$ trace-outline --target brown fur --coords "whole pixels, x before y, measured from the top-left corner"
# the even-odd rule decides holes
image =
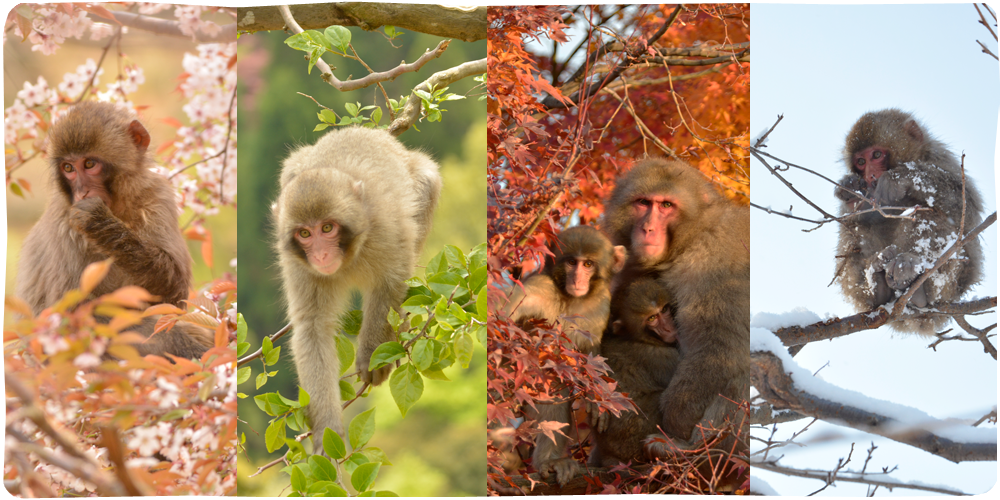
[[[959,160],[908,113],[894,108],[864,114],[852,128],[845,141],[844,158],[851,172],[841,180],[841,185],[875,198],[881,206],[929,207],[933,210],[913,213],[915,220],[885,218],[877,211],[852,217],[840,226],[837,255],[844,258],[843,264],[838,261],[838,279],[844,294],[858,311],[867,311],[892,300],[907,289],[914,279],[934,262],[957,236],[962,212],[962,176]],[[922,306],[956,301],[981,278],[982,252],[977,237],[967,242],[958,256],[929,278],[911,300],[911,304]],[[872,146],[889,149],[888,168],[871,190],[853,168],[853,154]],[[938,316],[930,319],[906,319],[890,324],[895,330],[931,335],[947,323],[948,317]],[[971,178],[966,177],[966,205],[965,233],[981,223],[982,200]],[[842,200],[841,215],[872,207],[838,187],[836,195]],[[898,214],[898,210],[886,213]]]
[[[283,163],[279,196],[273,207],[276,251],[293,332],[291,346],[300,383],[311,396],[309,412],[315,451],[320,452],[324,428],[330,428],[343,435],[339,381],[341,375],[335,342],[341,314],[346,311],[352,288],[360,288],[363,295],[363,319],[355,364],[363,381],[379,385],[390,375],[390,365],[372,372],[368,370],[372,353],[381,343],[395,339],[386,318],[390,309],[400,307],[407,290],[404,280],[410,278],[428,232],[441,187],[437,164],[423,153],[409,150],[385,131],[357,127],[330,131],[314,145],[297,148]],[[294,236],[301,226],[329,218],[341,226],[340,248],[343,252],[343,265],[334,273],[326,276],[313,269]]]
[[[613,247],[608,239],[596,229],[588,226],[576,226],[563,231],[549,249],[553,255],[547,259],[543,272],[524,279],[523,288],[515,286],[504,309],[517,322],[532,318],[543,319],[553,324],[560,324],[577,349],[586,353],[597,353],[610,311],[610,298],[609,286],[611,278],[624,262],[626,250],[622,247]],[[555,432],[555,442],[542,436],[537,440],[531,463],[545,479],[554,472],[558,482],[563,485],[580,472],[580,464],[567,455],[568,438]],[[582,297],[571,297],[566,290],[566,275],[563,264],[569,259],[594,261],[596,271],[591,275],[588,293]],[[537,413],[529,409],[527,418],[542,421],[554,421],[571,424],[572,420],[570,403],[555,405],[540,405]]]
[[[663,418],[660,403],[661,395],[668,385],[680,361],[680,354],[676,344],[667,344],[647,327],[647,318],[656,314],[669,314],[669,296],[664,288],[650,278],[643,278],[624,285],[624,290],[615,294],[612,307],[612,323],[602,341],[601,353],[606,359],[621,392],[627,393],[638,408],[639,413],[624,412],[618,417],[608,416],[606,428],[598,426],[589,462],[591,466],[609,467],[622,463],[636,463],[645,461],[644,441],[650,434],[659,434],[658,426]]]
[[[700,442],[700,433],[695,426],[703,421],[717,427],[739,415],[738,404],[749,397],[749,286],[750,280],[749,237],[749,210],[721,197],[697,170],[681,162],[651,158],[637,163],[617,184],[607,205],[605,229],[615,243],[632,247],[633,218],[629,207],[635,200],[653,196],[667,196],[673,200],[675,213],[668,226],[669,245],[655,262],[628,261],[622,275],[627,276],[652,275],[672,298],[681,360],[668,386],[661,396],[662,429],[678,443]],[[726,440],[719,449],[747,450],[745,429],[741,441]]]
[[[148,170],[154,165],[145,145],[137,142],[136,131],[145,134],[145,129],[131,115],[109,103],[85,102],[73,106],[50,130],[48,155],[53,175],[54,188],[42,217],[30,231],[21,250],[17,278],[16,295],[26,301],[36,314],[54,303],[68,291],[79,287],[81,274],[87,265],[110,257],[115,259],[107,276],[91,294],[98,297],[128,285],[141,286],[165,302],[178,305],[188,297],[191,281],[191,259],[178,226],[178,214],[174,191],[166,178]],[[110,207],[99,197],[86,198],[73,203],[73,189],[60,171],[61,165],[69,159],[78,157],[94,159],[104,164],[104,189],[110,197]],[[184,347],[182,352],[199,355],[208,348]],[[173,351],[148,350],[155,355]],[[136,330],[148,335],[152,328]],[[176,342],[167,342],[163,346],[176,346]],[[180,329],[174,335],[186,335]]]

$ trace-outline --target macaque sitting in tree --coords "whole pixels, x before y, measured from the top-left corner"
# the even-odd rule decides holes
[[[72,107],[54,123],[49,133],[48,157],[52,172],[54,188],[41,219],[32,227],[21,249],[15,294],[27,302],[35,314],[54,304],[67,292],[80,287],[80,278],[87,265],[110,258],[113,263],[107,275],[92,292],[93,296],[103,295],[128,285],[141,286],[164,302],[180,305],[191,291],[191,258],[178,225],[178,211],[175,192],[166,178],[151,171],[153,161],[147,150],[151,140],[148,132],[134,116],[111,103],[85,101]],[[172,354],[182,357],[199,357],[213,345],[213,331],[192,324],[178,323],[172,329],[162,332],[135,346],[140,354]],[[155,322],[154,317],[130,329],[146,336],[152,335]]]
[[[616,247],[597,229],[586,226],[576,226],[563,231],[549,249],[552,255],[548,257],[541,273],[533,275],[523,281],[523,287],[515,286],[504,308],[512,320],[524,325],[526,319],[542,319],[552,324],[559,324],[580,352],[597,354],[608,319],[611,299],[609,285],[613,274],[622,268],[626,255],[625,247]],[[537,438],[531,464],[546,480],[554,473],[558,484],[564,485],[581,471],[581,464],[568,456],[567,447],[569,442],[566,436],[557,432],[554,441],[542,435]],[[537,416],[529,407],[527,417],[539,421],[554,421],[572,425],[571,404],[564,403],[553,405],[538,405]]]
[[[618,390],[628,395],[638,408],[639,412],[624,412],[618,417],[606,414],[597,427],[595,435],[595,445],[591,453],[589,465],[609,467],[622,463],[635,463],[645,461],[644,440],[650,435],[658,433],[662,415],[660,400],[680,361],[680,354],[676,344],[678,335],[670,310],[670,299],[667,291],[653,279],[646,277],[625,284],[613,295],[611,322],[601,344],[601,354],[606,358],[614,379],[618,382]]]
[[[904,293],[919,275],[932,267],[939,256],[961,237],[963,206],[963,175],[958,158],[908,113],[894,108],[864,114],[848,132],[843,157],[850,171],[841,181],[834,194],[842,201],[841,215],[870,210],[844,220],[839,229],[837,278],[844,294],[858,311],[866,311],[887,303]],[[922,284],[908,303],[919,307],[958,301],[967,290],[981,279],[982,253],[978,238],[966,241],[960,252]],[[967,233],[982,221],[982,200],[971,179],[964,177],[965,216],[963,232]],[[949,320],[942,315],[923,318],[905,318],[890,325],[899,331],[932,335]],[[921,207],[903,217],[887,217],[872,209],[871,200],[881,207]],[[901,215],[902,209],[882,210],[888,215]]]

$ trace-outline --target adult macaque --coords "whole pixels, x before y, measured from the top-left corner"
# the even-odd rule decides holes
[[[700,423],[722,426],[725,420],[736,421],[740,403],[749,397],[749,287],[750,281],[749,210],[723,198],[697,170],[682,162],[658,159],[640,161],[619,180],[606,207],[606,230],[615,244],[627,245],[631,255],[622,276],[652,275],[673,299],[681,360],[660,399],[661,427],[680,448],[702,441],[696,425]],[[719,446],[742,452],[747,449],[747,430],[742,428],[738,442],[728,440]],[[661,433],[649,437],[662,438]]]
[[[284,161],[280,177],[280,193],[273,206],[276,250],[293,333],[291,347],[300,384],[312,397],[308,409],[315,451],[319,453],[325,427],[343,435],[339,381],[340,373],[335,337],[338,333],[340,316],[347,308],[352,288],[360,288],[363,295],[363,319],[358,339],[356,366],[362,381],[378,386],[389,376],[391,365],[369,371],[371,355],[380,344],[394,339],[387,317],[391,308],[398,308],[406,296],[406,279],[410,278],[432,222],[441,186],[438,166],[428,155],[407,149],[386,131],[358,127],[329,131],[315,145],[299,147]]]
[[[543,271],[524,280],[523,289],[515,286],[504,309],[514,321],[535,318],[561,325],[563,330],[581,352],[597,353],[608,319],[611,298],[609,288],[611,277],[625,264],[625,247],[614,247],[599,230],[586,226],[576,226],[563,231],[557,240],[549,249],[552,254],[546,261]],[[564,485],[581,471],[581,464],[567,455],[568,438],[555,432],[555,441],[542,437],[537,438],[531,464],[545,480],[554,472],[559,485]],[[537,415],[528,408],[529,418],[541,421],[556,421],[566,424],[572,424],[571,404],[566,403],[555,405],[539,405]]]
[[[128,285],[141,286],[164,302],[178,305],[188,297],[191,279],[191,260],[179,228],[175,193],[166,178],[151,171],[153,160],[146,152],[151,138],[138,119],[113,104],[87,101],[73,106],[53,126],[49,133],[48,157],[56,187],[41,218],[30,231],[21,250],[15,294],[29,304],[35,314],[58,301],[69,290],[79,288],[81,275],[86,265],[112,257],[114,261],[106,277],[92,292],[95,297]],[[212,346],[212,335],[193,325],[179,325],[138,346],[141,354],[171,354],[196,357]],[[147,324],[134,330],[147,336],[154,330]]]
[[[917,206],[931,210],[919,210],[904,218],[885,217],[875,210],[849,218],[839,228],[838,259],[843,258],[837,278],[845,295],[859,311],[872,309],[893,300],[908,288],[918,275],[931,268],[939,256],[957,240],[962,219],[963,174],[957,158],[908,113],[895,109],[866,113],[853,126],[846,139],[844,158],[851,172],[843,178],[835,194],[842,202],[842,215],[873,207],[855,192],[871,199],[880,206],[912,207]],[[942,267],[913,294],[910,303],[919,307],[956,301],[981,278],[982,254],[978,238],[966,242],[958,255]],[[982,200],[971,179],[965,178],[965,233],[981,223]],[[932,335],[949,320],[945,315],[919,319],[906,319],[890,324],[895,330]],[[883,210],[888,215],[899,215],[900,210]]]
[[[609,467],[622,463],[645,461],[644,441],[650,434],[659,434],[658,426],[663,418],[659,400],[667,387],[680,361],[680,355],[676,345],[677,333],[669,308],[670,301],[667,291],[652,278],[642,278],[623,285],[621,292],[617,290],[612,301],[612,322],[601,343],[601,353],[606,359],[621,392],[627,393],[639,409],[639,413],[624,412],[618,417],[607,415],[605,425],[596,427],[595,444],[590,457],[590,466]]]

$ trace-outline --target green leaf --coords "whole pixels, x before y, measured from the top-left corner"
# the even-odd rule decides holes
[[[435,300],[433,298],[423,295],[419,295],[408,298],[401,306],[401,309],[411,314],[418,314],[425,313],[428,307],[434,304]]]
[[[361,413],[354,417],[349,425],[349,432],[348,430],[349,439],[352,449],[356,450],[364,446],[370,439],[373,435],[375,430],[375,409],[374,407]]]
[[[237,318],[237,342],[239,343],[246,342],[246,338],[248,329],[246,322],[242,314],[238,313]]]
[[[476,319],[482,322],[486,321],[487,310],[488,302],[488,287],[483,287],[480,291],[476,301],[476,306],[477,310]]]
[[[431,103],[433,100],[433,96],[429,93],[425,91],[421,90],[414,90],[413,93],[427,103]]]
[[[449,264],[453,267],[465,268],[467,264],[466,258],[461,249],[453,245],[446,245],[443,251],[447,259]]]
[[[403,417],[405,417],[408,410],[418,401],[422,394],[424,386],[423,380],[420,374],[412,364],[407,363],[400,368],[393,372],[390,378],[390,391]]]
[[[485,267],[487,258],[486,243],[484,242],[473,248],[468,255],[470,269],[477,269],[480,267]]]
[[[252,373],[250,366],[245,366],[238,369],[237,376],[237,385],[241,384],[249,379]]]
[[[430,277],[446,270],[447,268],[447,259],[443,251],[431,258],[431,259],[427,264],[425,271],[425,277]]]
[[[308,393],[301,387],[299,387],[298,405],[301,407],[304,407],[308,405],[310,401],[310,397]]]
[[[192,410],[185,408],[181,408],[177,409],[174,409],[162,416],[159,420],[164,422],[179,419],[184,418],[190,414]]]
[[[345,474],[353,474],[357,467],[370,462],[367,457],[360,453],[352,453],[343,463]]]
[[[397,35],[395,26],[387,25],[385,26],[384,27],[384,31],[386,35],[390,38],[395,38]]]
[[[442,370],[434,368],[426,370],[422,371],[421,370],[421,374],[428,379],[444,381],[450,381],[450,379],[446,376]]]
[[[301,468],[297,466],[293,466],[291,473],[291,485],[296,491],[301,492],[305,492],[307,487],[306,478],[304,473]]]
[[[320,111],[319,116],[320,120],[326,123],[331,124],[335,124],[338,117],[335,112],[329,109],[324,109]]]
[[[481,288],[486,284],[487,270],[485,266],[483,266],[473,270],[470,274],[468,280],[470,290],[475,293],[478,293]]]
[[[270,366],[275,365],[279,360],[281,348],[280,346],[275,348],[265,355],[265,365]]]
[[[346,456],[346,448],[341,436],[329,428],[325,428],[323,436],[322,443],[324,450],[327,455],[335,460],[340,460]]]
[[[391,466],[392,464],[388,459],[386,455],[382,449],[377,447],[367,447],[360,452],[365,456],[372,462],[377,462],[387,466]]]
[[[354,398],[356,393],[351,383],[346,380],[340,380],[339,385],[341,392],[341,397],[342,401],[346,401]]]
[[[475,336],[482,346],[487,347],[487,330],[485,325],[478,325],[475,332]]]
[[[345,337],[340,335],[335,335],[334,340],[337,347],[337,353],[340,365],[340,375],[342,376],[354,365],[355,359],[355,351],[353,343]]]
[[[381,107],[377,108],[372,112],[371,117],[372,122],[376,123],[380,122],[381,119],[383,114]]]
[[[302,460],[307,457],[304,447],[301,442],[299,442],[291,438],[285,438],[285,445],[289,447],[289,452],[287,456],[287,460],[294,463]]]
[[[285,423],[284,419],[277,419],[268,426],[265,432],[265,444],[269,453],[273,452],[283,446],[286,437],[285,432]]]
[[[392,341],[381,344],[373,353],[370,361],[369,370],[373,370],[377,369],[404,357],[406,353],[404,347],[398,342]]]
[[[313,475],[318,481],[330,481],[335,482],[337,479],[337,472],[335,467],[329,459],[321,455],[312,455],[308,458],[308,462],[312,469]],[[327,428],[326,430],[331,430]]]
[[[265,337],[262,341],[262,354],[265,356],[270,353],[273,349],[273,345],[271,340],[269,337]]]
[[[468,368],[472,358],[474,346],[472,338],[466,334],[462,334],[454,341],[454,349],[457,359],[463,368]]]
[[[331,47],[339,48],[345,54],[351,41],[351,31],[342,26],[329,26],[324,33],[326,39],[329,43]]]
[[[451,272],[441,272],[428,277],[428,286],[435,292],[449,298],[458,286],[462,284],[462,278],[458,274]]]
[[[319,124],[315,126],[313,131],[316,132],[321,131],[329,127],[329,125],[327,124]]]
[[[344,104],[347,111],[347,113],[351,116],[358,116],[359,111],[358,107],[359,108],[358,104],[350,103],[349,102]]]
[[[376,462],[377,463],[369,463],[358,466],[356,470],[352,473],[351,480],[352,486],[359,492],[367,491],[374,482],[381,466],[381,464]]]
[[[399,495],[391,491],[385,490],[381,491],[379,491],[375,492],[375,496],[378,497],[398,497]]]
[[[256,378],[255,384],[257,389],[259,390],[262,386],[266,384],[268,377],[266,372],[264,373],[260,373]]]

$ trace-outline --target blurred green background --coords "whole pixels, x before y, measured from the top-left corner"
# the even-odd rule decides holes
[[[381,91],[376,86],[343,94],[321,80],[317,68],[308,76],[304,53],[285,46],[286,32],[243,34],[238,40],[239,108],[239,191],[242,202],[238,210],[240,295],[239,308],[249,327],[248,339],[256,350],[264,336],[272,334],[286,324],[275,260],[270,244],[269,207],[275,198],[280,164],[294,146],[314,143],[324,132],[314,132],[320,109],[307,95],[341,115],[345,113],[345,103],[386,105]],[[375,389],[371,397],[358,400],[347,409],[345,423],[360,412],[376,406],[377,429],[370,445],[382,448],[394,465],[382,468],[375,483],[378,490],[390,490],[404,496],[485,496],[486,459],[485,438],[485,350],[479,343],[469,370],[456,365],[445,371],[451,382],[427,380],[423,396],[403,420],[385,384]],[[432,230],[419,263],[423,263],[449,243],[466,251],[485,240],[486,110],[478,96],[485,91],[471,77],[452,84],[449,91],[468,98],[446,102],[443,122],[420,122],[398,138],[409,147],[424,150],[440,163],[444,185]],[[240,433],[246,435],[247,453],[239,456],[239,496],[278,496],[287,494],[288,476],[280,473],[281,464],[253,477],[247,477],[285,451],[268,454],[262,441],[269,417],[257,408],[252,398],[256,392],[253,377],[239,388],[251,397],[239,401]],[[386,71],[403,61],[412,62],[442,39],[409,31],[390,43],[380,30],[371,33],[351,27],[353,48],[374,71]],[[468,43],[454,40],[440,58],[431,61],[416,73],[407,73],[383,85],[389,97],[397,100],[435,72],[486,56],[486,41]],[[286,397],[296,398],[294,366],[286,346],[278,365],[279,375],[270,379],[260,392],[278,391]],[[369,73],[360,63],[327,53],[324,57],[341,80],[363,77]],[[388,124],[388,109],[383,109],[382,125]],[[255,375],[260,372],[261,363],[251,362]]]

